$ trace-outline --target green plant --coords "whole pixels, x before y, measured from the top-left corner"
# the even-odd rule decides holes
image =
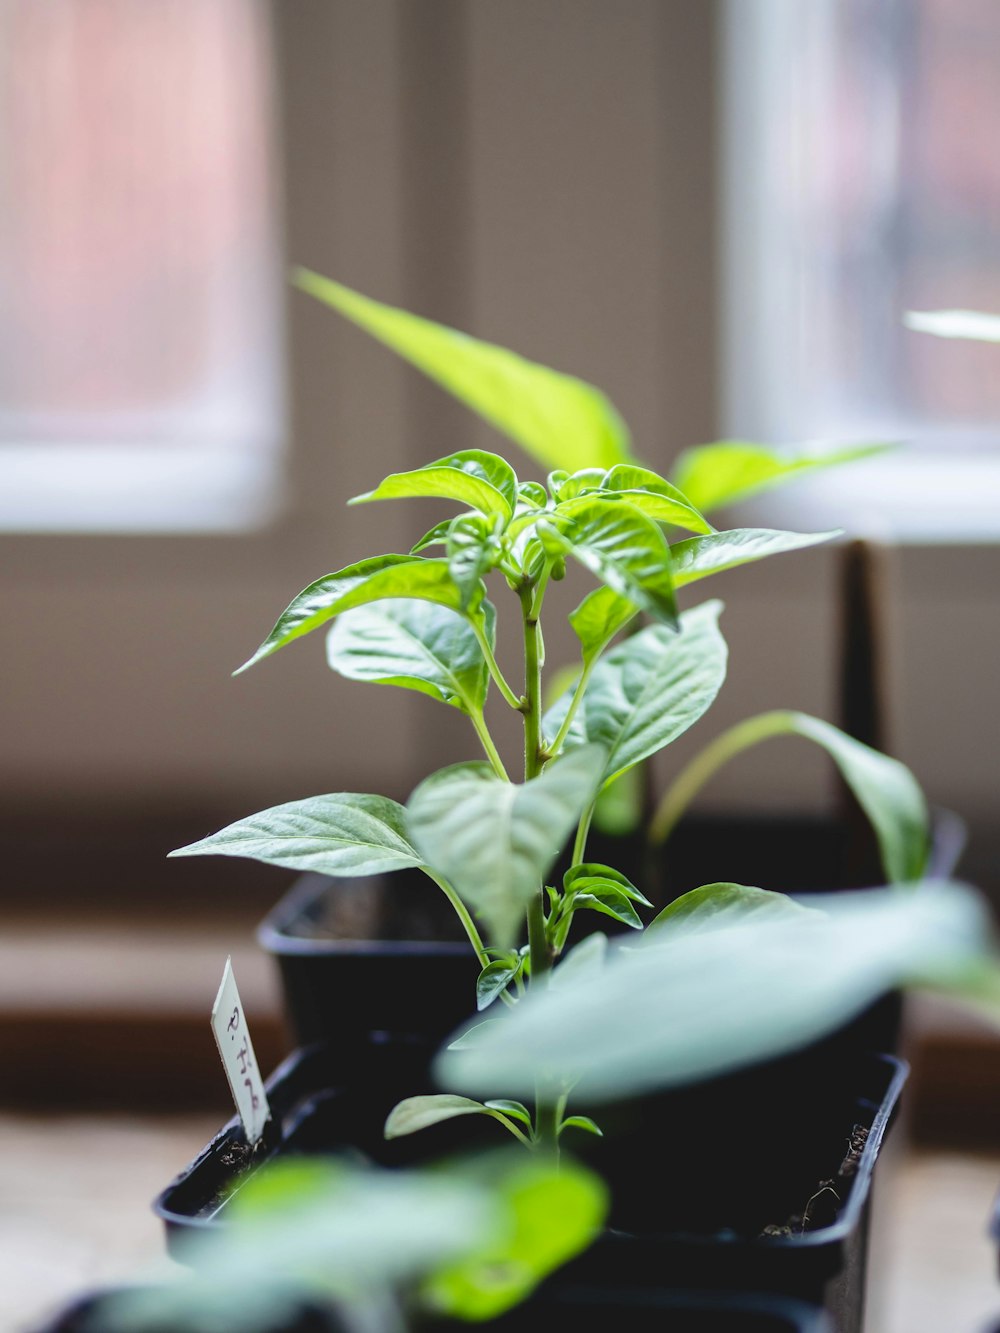
[[[677,595],[704,578],[766,556],[803,548],[837,534],[715,528],[704,511],[806,471],[872,452],[872,448],[790,454],[732,441],[688,451],[672,481],[634,460],[623,423],[607,398],[586,384],[366,298],[314,274],[300,273],[297,282],[417,365],[552,469],[543,483],[521,480],[497,453],[468,449],[389,477],[351,503],[426,496],[459,504],[460,512],[437,523],[409,552],[372,556],[315,581],[293,599],[241,672],[318,628],[328,627],[328,664],[345,678],[415,690],[465,715],[483,756],[427,776],[404,807],[384,795],[339,792],[288,803],[249,817],[173,854],[245,855],[280,866],[354,877],[417,866],[449,897],[481,965],[475,1001],[486,1017],[443,1051],[436,1065],[443,1093],[406,1099],[388,1117],[390,1137],[463,1114],[491,1116],[529,1147],[555,1151],[564,1132],[601,1130],[568,1104],[574,1092],[594,1102],[715,1073],[809,1042],[889,987],[914,981],[976,996],[995,1009],[998,987],[984,914],[974,894],[956,885],[921,884],[928,848],[927,812],[921,790],[904,765],[801,713],[765,713],[721,735],[675,779],[659,807],[653,832],[664,838],[696,790],[732,754],[771,735],[796,734],[821,745],[835,762],[874,826],[889,887],[804,904],[755,886],[709,883],[683,896],[642,927],[649,900],[617,868],[587,859],[588,832],[598,796],[701,719],[726,678],[727,657],[717,600],[680,610]],[[566,613],[581,658],[571,680],[549,707],[543,708],[544,626]],[[495,741],[487,704],[516,712],[523,730],[517,770]],[[580,912],[599,913],[634,935],[631,949],[597,932],[572,945],[573,922]],[[568,614],[555,607],[558,590],[573,565],[598,582]],[[466,1274],[441,1301],[455,1313],[475,1313],[478,1284]],[[552,868],[567,841],[572,847],[566,872],[553,883]],[[517,678],[502,669],[514,640],[520,646]],[[494,606],[486,580],[507,602]]]

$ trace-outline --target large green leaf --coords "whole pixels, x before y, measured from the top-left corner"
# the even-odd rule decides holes
[[[295,271],[294,281],[303,290],[327,304],[399,354],[513,440],[543,466],[563,467],[570,471],[587,466],[609,467],[630,458],[628,435],[624,422],[605,395],[585,382],[531,362],[510,351],[373,300],[301,267]]]
[[[429,601],[460,611],[476,612],[486,590],[481,585],[477,597],[468,600],[451,577],[447,560],[394,554],[365,560],[315,581],[294,598],[258,649],[234,674],[239,674],[263,658],[328,622],[344,611],[387,598],[412,598]]]
[[[349,679],[395,685],[419,691],[466,711],[481,709],[486,697],[489,676],[479,643],[468,621],[455,612],[437,604],[409,599],[389,599],[344,613],[330,630],[327,641],[327,658],[331,668]],[[495,613],[491,603],[484,603],[485,629],[488,642],[493,645]]]
[[[810,534],[767,529],[742,528],[718,532],[708,536],[700,536],[674,543],[671,549],[674,583],[678,588],[711,575],[776,554],[797,550],[830,540],[841,535],[840,529]]]
[[[816,911],[754,914],[718,929],[675,929],[652,933],[644,947],[616,951],[602,971],[549,988],[535,988],[515,1009],[498,1016],[480,1035],[474,1046],[446,1050],[438,1059],[435,1072],[441,1086],[484,1096],[501,1087],[507,1096],[530,1092],[538,1075],[577,1083],[573,1093],[585,1101],[609,1100],[719,1074],[796,1048],[829,1032],[887,990],[910,982],[960,990],[987,965],[996,976],[997,962],[989,952],[989,920],[981,899],[965,886],[927,883],[904,895],[893,889],[837,893],[807,900]]]
[[[429,777],[414,791],[407,808],[407,826],[411,840],[428,864],[446,878],[461,897],[485,922],[493,942],[504,949],[514,943],[528,903],[541,892],[542,882],[595,791],[604,756],[599,747],[584,748],[554,763],[539,777],[520,785],[500,780],[487,763],[478,762],[455,765]]]
[[[992,342],[1000,342],[1000,315],[964,309],[948,309],[926,312],[909,311],[904,314],[904,323],[908,328],[942,337]]]
[[[748,442],[726,441],[696,447],[681,454],[675,467],[673,481],[695,507],[704,512],[744,499],[753,494],[810,472],[865,458],[883,451],[888,446],[882,443],[819,449],[815,448],[779,449]]]
[[[810,910],[786,894],[729,882],[717,882],[699,887],[678,897],[658,914],[649,924],[647,929],[659,931],[681,927],[685,930],[713,929],[742,922],[757,914],[782,915],[791,912],[797,914]]]
[[[680,618],[681,632],[675,635],[661,626],[650,626],[617,645],[596,665],[563,747],[569,752],[579,745],[602,744],[607,754],[603,782],[609,781],[670,743],[702,716],[714,700],[726,675],[727,649],[717,625],[722,603],[710,602],[684,613]],[[570,690],[543,717],[543,733],[550,738],[556,737],[573,694]]]
[[[383,796],[353,793],[333,793],[282,804],[244,818],[201,840],[171,852],[172,857],[209,854],[246,857],[286,868],[315,871],[334,876],[365,876],[421,864],[421,858],[408,839],[405,829],[405,812],[399,804]]]
[[[631,464],[621,464],[609,470],[602,483],[602,491],[620,494],[654,520],[668,525],[677,526],[702,534],[709,534],[715,530],[679,489],[651,470]]]
[[[383,480],[376,489],[356,497],[348,503],[355,504],[395,498],[436,497],[452,499],[488,515],[498,515],[506,522],[512,517],[517,491],[517,478],[512,468],[498,455],[486,451],[469,449],[441,458],[415,470],[392,474]]]
[[[684,769],[666,791],[650,825],[650,839],[662,843],[694,796],[721,766],[746,749],[772,737],[796,734],[820,745],[831,756],[876,831],[885,876],[894,883],[918,880],[925,870],[929,845],[929,819],[925,798],[914,777],[904,764],[859,742],[825,721],[794,711],[776,710],[747,719],[721,734]]]
[[[671,572],[671,551],[658,525],[627,502],[613,499],[602,500],[584,496],[560,504],[552,514],[538,521],[536,531],[548,549],[571,555],[615,592],[628,598],[657,619],[671,625],[676,623],[676,603]]]

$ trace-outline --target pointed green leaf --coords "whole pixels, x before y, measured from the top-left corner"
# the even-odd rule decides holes
[[[729,882],[718,882],[699,887],[680,896],[659,913],[648,925],[647,930],[681,926],[686,930],[714,929],[740,923],[749,917],[765,914],[801,913],[807,909],[786,894]]]
[[[563,1120],[560,1126],[560,1133],[567,1128],[577,1128],[602,1138],[603,1132],[594,1120],[590,1117],[582,1115],[573,1115]]]
[[[614,884],[628,897],[647,906],[652,905],[624,874],[612,867],[599,863],[579,863],[567,870],[563,878],[564,891],[576,890],[586,887],[586,882],[591,880],[608,882]]]
[[[560,504],[552,514],[539,520],[536,531],[548,550],[571,555],[616,593],[628,598],[657,619],[672,625],[676,623],[676,602],[671,574],[671,551],[658,525],[626,502],[613,499],[603,500],[584,496]]]
[[[909,311],[904,314],[904,323],[908,328],[946,338],[957,338],[1000,343],[1000,315],[964,309],[951,309],[923,312]]]
[[[478,641],[468,621],[456,612],[435,603],[406,599],[388,599],[346,612],[336,621],[327,638],[327,659],[331,668],[348,679],[400,686],[421,692],[466,711],[483,708],[490,676]],[[495,635],[495,610],[488,601],[483,607],[486,639],[492,647]]]
[[[841,536],[841,530],[805,534],[767,529],[743,528],[729,530],[676,542],[671,549],[675,587],[679,588],[705,577],[776,554],[802,549]]]
[[[657,522],[681,527],[700,534],[711,534],[714,528],[679,489],[651,470],[634,465],[622,464],[609,470],[601,486],[604,491],[618,493]]]
[[[384,1136],[387,1140],[409,1135],[447,1120],[471,1114],[488,1114],[488,1109],[483,1103],[464,1097],[447,1094],[435,1094],[409,1097],[397,1104],[389,1114],[384,1127]]]
[[[584,494],[598,492],[608,473],[606,469],[597,467],[580,468],[565,477],[560,472],[550,473],[554,496],[560,502],[568,500]]]
[[[562,465],[571,469],[592,465],[607,467],[630,458],[627,430],[615,408],[601,392],[585,382],[530,362],[510,351],[373,300],[307,270],[297,268],[293,280],[302,289],[327,304],[402,356],[523,448],[543,466]]]
[[[696,447],[681,454],[677,462],[673,482],[701,512],[705,512],[744,499],[753,494],[811,472],[865,458],[884,451],[888,446],[882,443],[830,448],[801,447],[797,449],[779,449],[752,443],[725,441]]]
[[[433,545],[446,545],[448,535],[454,523],[464,517],[473,517],[475,510],[468,513],[444,520],[434,526],[411,548],[410,555],[416,555]]]
[[[388,598],[416,598],[474,614],[486,590],[482,586],[466,608],[462,593],[451,577],[446,560],[397,555],[388,555],[363,561],[316,581],[305,589],[290,603],[260,647],[234,674],[240,674],[258,661],[333,619],[346,610]]]
[[[883,867],[889,880],[898,883],[918,880],[924,874],[929,848],[929,816],[923,792],[911,772],[904,764],[850,737],[829,723],[802,713],[781,713],[788,733],[806,737],[824,748],[834,761],[874,828],[879,845]]]
[[[716,624],[722,603],[709,602],[681,615],[681,632],[675,635],[661,626],[650,626],[617,645],[596,666],[565,742],[566,752],[582,744],[599,743],[608,750],[603,781],[607,782],[671,742],[701,717],[714,700],[726,675],[727,648]],[[566,694],[544,715],[543,726],[546,737],[556,736],[571,698]]]
[[[589,881],[586,890],[582,885],[574,894],[572,903],[574,910],[587,909],[594,910],[609,916],[632,929],[642,930],[643,924],[630,899],[618,886],[606,881]]]
[[[515,957],[490,962],[480,973],[476,985],[477,1010],[481,1012],[491,1005],[515,978],[521,967],[521,959]]]
[[[519,482],[517,490],[518,499],[522,504],[534,509],[543,509],[547,506],[549,497],[545,487],[535,481]]]
[[[526,1107],[520,1102],[503,1099],[492,1099],[483,1104],[490,1109],[499,1111],[510,1118],[518,1121],[532,1128],[532,1117]]]
[[[576,1081],[575,1095],[595,1103],[716,1075],[788,1051],[818,1038],[860,1011],[879,995],[902,984],[920,984],[962,992],[977,965],[995,967],[988,914],[980,897],[962,885],[924,883],[908,893],[878,889],[809,897],[810,912],[755,913],[725,930],[660,930],[642,947],[616,951],[602,971],[558,987],[536,988],[514,1009],[501,1014],[474,1049],[443,1052],[434,1069],[441,1086],[475,1092],[501,1087],[516,1095],[530,1093],[538,1076]]]
[[[604,585],[590,592],[568,617],[571,626],[580,641],[584,664],[588,663],[601,652],[614,636],[635,617],[639,608],[633,600],[618,593]]]
[[[449,880],[463,901],[485,921],[493,942],[504,948],[514,943],[527,905],[541,890],[542,882],[583,811],[593,797],[604,757],[599,747],[590,746],[552,763],[541,776],[521,785],[499,780],[487,763],[457,764],[429,777],[413,793],[406,812],[409,834],[427,863]]]
[[[498,455],[483,450],[464,450],[434,461],[415,470],[391,474],[381,482],[377,488],[352,499],[350,504],[397,498],[443,498],[452,499],[490,516],[499,515],[505,523],[512,517],[517,489],[517,480],[512,468]]]
[[[490,528],[484,519],[478,516],[457,519],[450,528],[446,542],[446,555],[450,576],[461,592],[463,608],[475,599],[481,584],[482,577],[496,565],[502,554],[500,539]]]
[[[420,856],[408,840],[405,830],[405,812],[399,804],[383,796],[353,793],[335,793],[282,804],[242,819],[199,841],[168,853],[172,857],[206,854],[240,856],[291,869],[315,871],[334,876],[366,876],[422,864]]]

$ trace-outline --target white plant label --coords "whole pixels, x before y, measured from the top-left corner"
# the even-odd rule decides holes
[[[222,980],[212,1011],[211,1026],[248,1143],[254,1145],[260,1140],[264,1127],[270,1116],[270,1110],[231,964],[231,958],[227,958]]]

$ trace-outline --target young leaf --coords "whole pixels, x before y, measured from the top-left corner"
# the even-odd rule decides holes
[[[997,973],[997,956],[990,951],[988,916],[979,895],[961,885],[924,883],[905,895],[892,888],[842,892],[808,899],[812,911],[779,913],[755,912],[729,929],[661,930],[642,947],[616,951],[602,970],[557,987],[535,988],[517,1007],[499,1016],[475,1048],[440,1054],[434,1070],[441,1086],[489,1095],[498,1086],[518,1096],[531,1091],[538,1075],[574,1081],[580,1097],[597,1103],[712,1076],[794,1049],[829,1032],[887,990],[902,984],[922,984],[961,992],[986,965]],[[1000,1021],[1000,1002],[994,997],[993,1016]]]
[[[506,783],[496,777],[489,765],[481,762],[455,765],[429,777],[414,792],[407,807],[407,827],[414,844],[432,867],[448,879],[464,902],[482,917],[494,943],[505,948],[513,944],[527,904],[540,892],[541,884],[570,832],[593,797],[603,759],[601,748],[590,746],[551,764],[541,776],[523,784]]]
[[[587,664],[598,655],[618,632],[635,617],[639,609],[634,601],[616,592],[612,588],[605,586],[592,590],[568,617],[570,624],[581,643],[583,662]]]
[[[560,504],[551,515],[539,520],[536,531],[548,550],[572,556],[616,593],[628,598],[657,619],[671,625],[676,625],[676,602],[671,575],[670,549],[658,525],[625,501],[611,498],[605,500],[584,496]]]
[[[724,441],[697,447],[681,453],[675,468],[673,482],[701,512],[705,512],[746,498],[751,495],[807,473],[868,457],[883,451],[889,446],[882,443],[833,448],[785,450],[744,442]]]
[[[491,1179],[508,1207],[510,1229],[503,1239],[485,1247],[475,1256],[447,1267],[425,1283],[422,1289],[423,1302],[432,1311],[475,1321],[492,1319],[525,1298],[545,1276],[587,1247],[596,1237],[607,1210],[607,1189],[597,1176],[572,1163],[522,1155],[520,1162],[503,1162],[502,1171],[491,1168]]]
[[[515,956],[489,962],[479,975],[476,986],[477,1010],[481,1012],[494,1002],[514,979],[520,970],[522,960]]]
[[[573,896],[572,905],[575,910],[590,909],[607,915],[632,929],[641,930],[644,926],[630,899],[620,887],[608,881],[586,881],[587,889],[581,887]]]
[[[332,307],[399,354],[513,440],[543,466],[564,466],[571,469],[590,465],[606,467],[630,459],[627,429],[613,405],[600,391],[582,381],[531,362],[507,350],[373,300],[307,270],[297,268],[293,280],[302,289]]]
[[[257,650],[234,674],[238,675],[260,660],[350,609],[388,598],[411,598],[433,602],[470,615],[476,613],[486,590],[482,585],[470,603],[451,577],[446,560],[397,555],[388,555],[363,561],[316,581],[296,596],[279,618],[271,632]]]
[[[711,601],[681,615],[681,632],[676,635],[659,626],[650,626],[617,645],[595,667],[582,703],[564,743],[567,752],[582,744],[599,743],[606,748],[607,758],[603,779],[605,783],[671,742],[701,717],[714,700],[725,677],[727,649],[716,623],[722,604]],[[565,694],[543,717],[544,735],[556,736],[571,697]]]
[[[513,469],[500,456],[486,451],[470,449],[447,456],[411,471],[391,474],[381,482],[376,489],[353,498],[349,503],[356,504],[395,498],[434,497],[453,499],[488,516],[499,515],[505,523],[512,517],[517,491],[517,480]]]
[[[833,539],[841,534],[840,530],[803,534],[778,530],[744,528],[724,531],[677,542],[671,548],[675,586],[679,588],[702,578],[776,554],[800,549]]]
[[[679,489],[651,470],[630,464],[621,464],[609,470],[602,484],[602,490],[620,495],[657,522],[680,527],[701,534],[710,534],[715,530]]]
[[[447,1094],[436,1094],[409,1097],[398,1103],[389,1114],[384,1127],[384,1137],[388,1140],[411,1134],[447,1120],[471,1114],[488,1114],[488,1108],[481,1102],[464,1097]]]
[[[476,596],[483,576],[495,567],[502,553],[500,539],[481,516],[458,518],[451,526],[446,541],[446,555],[450,575],[461,593],[463,610]]]
[[[419,855],[405,833],[405,812],[398,803],[382,796],[352,793],[335,793],[282,804],[242,819],[199,841],[168,853],[172,857],[206,854],[240,856],[291,869],[315,871],[334,876],[365,876],[423,864]]]
[[[647,926],[648,931],[682,927],[686,930],[715,929],[741,923],[750,917],[765,914],[769,916],[791,913],[800,914],[808,909],[786,894],[729,882],[718,882],[699,887],[680,896],[660,912]]]
[[[530,1129],[532,1125],[532,1118],[530,1113],[522,1103],[504,1099],[492,1099],[483,1104],[490,1109],[499,1111],[509,1118],[516,1120],[524,1124]]]
[[[433,603],[407,599],[386,599],[370,606],[357,608],[341,615],[327,637],[327,659],[331,668],[348,679],[400,686],[421,692],[465,711],[483,707],[490,677],[477,638],[468,621],[453,611]],[[495,635],[495,609],[487,601],[483,606],[486,638],[492,647]]]
[[[604,1133],[592,1118],[584,1115],[573,1115],[563,1120],[559,1128],[560,1133],[569,1128],[577,1128],[602,1138]]]
[[[567,870],[563,878],[563,887],[565,892],[586,890],[591,881],[611,883],[629,898],[646,906],[652,906],[648,899],[636,888],[626,876],[612,867],[599,863],[579,863]]]
[[[951,309],[923,312],[909,311],[904,314],[903,321],[907,328],[947,338],[956,338],[990,342],[1000,342],[1000,315],[964,309]]]
[[[416,555],[433,545],[445,545],[453,524],[462,518],[476,517],[476,511],[468,511],[467,513],[444,520],[435,525],[416,542],[409,552],[411,556]]]

